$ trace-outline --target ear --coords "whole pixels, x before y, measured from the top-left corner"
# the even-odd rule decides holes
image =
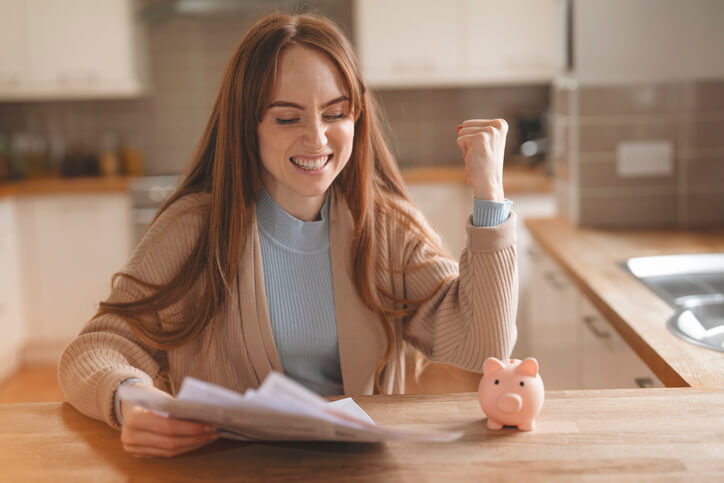
[[[504,369],[504,365],[501,361],[494,357],[489,357],[484,363],[484,375],[489,376],[499,371],[500,370]]]
[[[522,361],[514,371],[514,373],[526,375],[531,377],[535,377],[538,373],[539,367],[537,360],[535,358],[529,357]]]

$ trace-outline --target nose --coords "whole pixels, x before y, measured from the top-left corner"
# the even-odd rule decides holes
[[[499,410],[505,413],[514,413],[518,411],[522,408],[522,399],[518,394],[507,393],[500,396],[497,405]]]
[[[321,120],[316,120],[309,123],[305,129],[303,135],[303,143],[307,146],[318,151],[322,149],[327,145],[326,126]]]

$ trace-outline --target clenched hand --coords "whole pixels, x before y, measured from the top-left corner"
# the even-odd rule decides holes
[[[481,119],[465,120],[461,125],[456,126],[458,130],[457,144],[462,148],[465,165],[465,181],[473,187],[475,198],[483,200],[504,201],[504,195],[502,179],[505,143],[508,130],[508,123],[502,119],[485,120]]]

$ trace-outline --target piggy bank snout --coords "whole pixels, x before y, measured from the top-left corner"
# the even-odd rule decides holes
[[[502,412],[507,413],[514,413],[520,411],[523,405],[523,401],[520,395],[513,393],[506,393],[501,395],[498,399],[497,404],[498,409]]]

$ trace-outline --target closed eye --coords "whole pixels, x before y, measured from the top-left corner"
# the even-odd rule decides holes
[[[299,118],[285,119],[277,118],[276,121],[278,124],[283,125],[287,125],[292,124],[299,121],[300,120]]]
[[[327,119],[332,120],[337,120],[345,118],[347,114],[345,113],[339,113],[341,114],[332,115],[328,115],[324,116],[326,120]]]

